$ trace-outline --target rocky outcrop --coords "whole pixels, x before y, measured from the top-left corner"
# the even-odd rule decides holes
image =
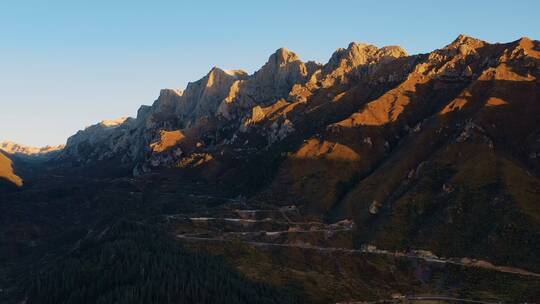
[[[233,84],[247,78],[247,74],[243,71],[227,71],[214,67],[207,75],[197,82],[189,83],[183,95],[178,102],[175,112],[187,126],[204,116],[214,116],[223,100],[230,94]]]
[[[320,66],[313,62],[303,63],[296,54],[285,48],[281,48],[271,55],[266,64],[249,78],[235,82],[231,88],[229,95],[221,104],[219,108],[219,114],[227,119],[231,119],[240,116],[255,106],[266,106],[288,96],[291,89],[294,85],[304,83]]]
[[[407,56],[407,52],[399,46],[386,46],[381,48],[371,45],[352,42],[346,50],[341,48],[335,51],[327,64],[321,69],[320,80],[323,86],[332,86],[336,81],[340,81],[347,73],[360,66],[365,66],[370,69],[369,73],[373,73],[376,68],[375,66],[379,64],[389,62],[397,58]]]

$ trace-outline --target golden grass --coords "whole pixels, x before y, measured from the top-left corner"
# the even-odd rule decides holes
[[[174,131],[161,131],[160,134],[160,139],[159,141],[152,144],[151,143],[151,147],[154,152],[159,152],[157,153],[163,152],[173,147],[183,140],[185,136],[184,135],[180,130],[176,130]]]
[[[0,178],[2,178],[6,179],[14,184],[20,188],[23,184],[23,179],[17,175],[15,173],[13,167],[12,161],[7,156],[2,153],[0,153]]]

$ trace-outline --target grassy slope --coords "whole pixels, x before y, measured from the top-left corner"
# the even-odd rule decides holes
[[[19,187],[23,185],[23,182],[22,178],[17,175],[14,170],[12,160],[6,155],[2,152],[0,150],[0,178],[4,179],[14,184]]]
[[[240,243],[197,243],[189,245],[222,257],[252,280],[276,286],[287,286],[304,295],[308,303],[332,303],[338,301],[348,301],[352,299],[360,301],[370,301],[390,298],[393,293],[400,293],[406,295],[444,295],[462,298],[483,300],[495,302],[502,301],[516,302],[535,300],[539,295],[540,280],[471,268],[462,268],[451,265],[431,264],[416,260],[408,260],[376,255],[353,255],[341,253],[323,253],[308,249],[294,248],[272,248],[264,249],[256,248]]]
[[[347,119],[339,123],[337,130],[328,129],[320,135],[305,141],[301,148],[291,154],[281,167],[273,187],[289,194],[295,199],[305,198],[308,211],[318,214],[325,213],[333,220],[353,217],[359,227],[360,242],[373,242],[385,248],[405,249],[409,247],[430,249],[444,256],[469,256],[485,258],[494,262],[538,270],[540,259],[534,254],[540,250],[540,183],[538,167],[529,159],[530,143],[538,129],[537,117],[540,113],[538,75],[538,54],[521,42],[504,46],[505,48],[524,47],[535,56],[500,59],[507,61],[494,67],[482,68],[478,77],[470,80],[435,78],[427,80],[414,74],[396,88],[374,100]],[[480,50],[494,56],[500,56],[501,45],[493,45]],[[369,212],[370,206],[376,204],[380,210],[375,216]],[[457,63],[470,62],[472,58],[463,58]]]

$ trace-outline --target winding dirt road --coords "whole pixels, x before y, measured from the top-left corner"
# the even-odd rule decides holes
[[[418,259],[432,263],[451,264],[466,267],[472,267],[486,269],[499,272],[526,276],[530,276],[540,278],[540,274],[532,272],[522,269],[513,267],[493,265],[487,262],[482,261],[475,263],[465,263],[456,261],[461,259],[447,259],[439,257],[430,257],[412,253],[397,252],[379,249],[374,249],[370,250],[364,249],[353,249],[330,247],[322,247],[303,244],[284,244],[260,242],[248,241],[243,241],[241,242],[252,246],[265,248],[272,247],[278,247],[299,248],[309,250],[314,250],[327,253],[337,252],[349,254],[374,254],[413,259]],[[176,238],[183,240],[197,242],[230,242],[227,239],[215,237],[199,237],[191,235],[185,235],[179,234]]]

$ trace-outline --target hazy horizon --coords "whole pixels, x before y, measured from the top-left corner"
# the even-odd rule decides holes
[[[251,73],[260,67],[277,48],[286,47],[296,53],[305,61],[312,60],[325,63],[337,48],[346,47],[352,40],[378,45],[400,45],[411,54],[428,52],[446,45],[462,33],[491,42],[510,42],[525,36],[540,40],[540,23],[536,15],[540,8],[540,2],[526,1],[510,12],[502,1],[477,2],[455,1],[450,4],[419,1],[414,4],[388,1],[377,4],[343,0],[339,5],[321,1],[272,1],[271,5],[246,1],[190,3],[159,1],[149,6],[132,1],[74,3],[67,1],[26,1],[22,3],[0,3],[0,67],[0,101],[3,106],[0,117],[0,139],[36,146],[61,144],[78,130],[102,120],[125,116],[134,116],[140,105],[153,103],[162,88],[185,88],[188,82],[200,79],[214,66],[226,69],[242,69]]]

